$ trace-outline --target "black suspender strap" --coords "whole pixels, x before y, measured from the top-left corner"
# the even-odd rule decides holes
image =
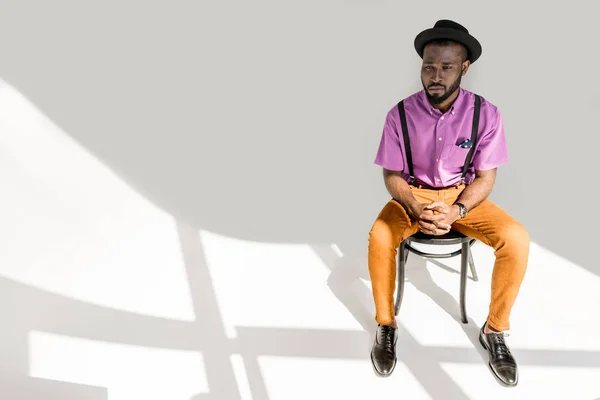
[[[465,177],[469,167],[470,167],[473,154],[475,150],[479,124],[480,112],[481,99],[479,95],[475,94],[475,105],[473,118],[471,138],[472,145],[468,153],[463,169],[461,179],[461,183],[464,183]]]
[[[399,114],[401,123],[401,126],[404,140],[406,157],[406,164],[408,165],[409,173],[411,180],[412,183],[415,179],[413,168],[411,151],[407,125],[405,113],[403,100],[398,103]]]

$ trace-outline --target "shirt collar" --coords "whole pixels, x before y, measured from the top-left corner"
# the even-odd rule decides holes
[[[465,109],[465,105],[467,101],[468,95],[467,91],[460,87],[459,88],[459,93],[456,99],[450,108],[447,112],[453,115],[457,113],[461,113]],[[432,115],[436,114],[440,114],[442,112],[432,106],[427,98],[424,88],[421,92],[421,100],[423,105],[428,112]]]

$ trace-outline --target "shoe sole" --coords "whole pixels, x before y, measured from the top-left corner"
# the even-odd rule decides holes
[[[514,383],[512,384],[505,382],[495,371],[492,367],[491,363],[492,362],[488,361],[488,366],[493,375],[495,376],[498,381],[504,385],[509,387],[513,387],[517,385],[518,383],[519,377],[518,373],[517,375]],[[479,336],[479,341],[485,350],[489,352],[489,348],[483,339],[480,333]]]
[[[393,372],[397,363],[397,357],[395,357],[393,365],[389,372],[386,374],[380,373],[375,366],[375,363],[373,359],[373,355],[372,352],[370,357],[372,362],[372,366],[375,373],[378,377],[389,377]]]

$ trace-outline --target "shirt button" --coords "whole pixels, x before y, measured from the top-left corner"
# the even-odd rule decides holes
[[[436,159],[436,162],[439,162],[439,159]]]
[[[438,178],[435,179],[437,180],[435,181],[440,182],[440,179]]]
[[[439,137],[439,141],[442,141],[442,137]]]
[[[444,120],[444,117],[442,115],[441,120]]]

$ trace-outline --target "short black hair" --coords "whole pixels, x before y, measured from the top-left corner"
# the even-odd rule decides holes
[[[467,48],[463,44],[453,40],[449,39],[435,39],[428,41],[425,45],[425,47],[430,44],[436,44],[441,46],[445,46],[454,44],[458,44],[459,45],[461,49],[462,60],[463,64],[466,60],[468,60],[470,55]]]

